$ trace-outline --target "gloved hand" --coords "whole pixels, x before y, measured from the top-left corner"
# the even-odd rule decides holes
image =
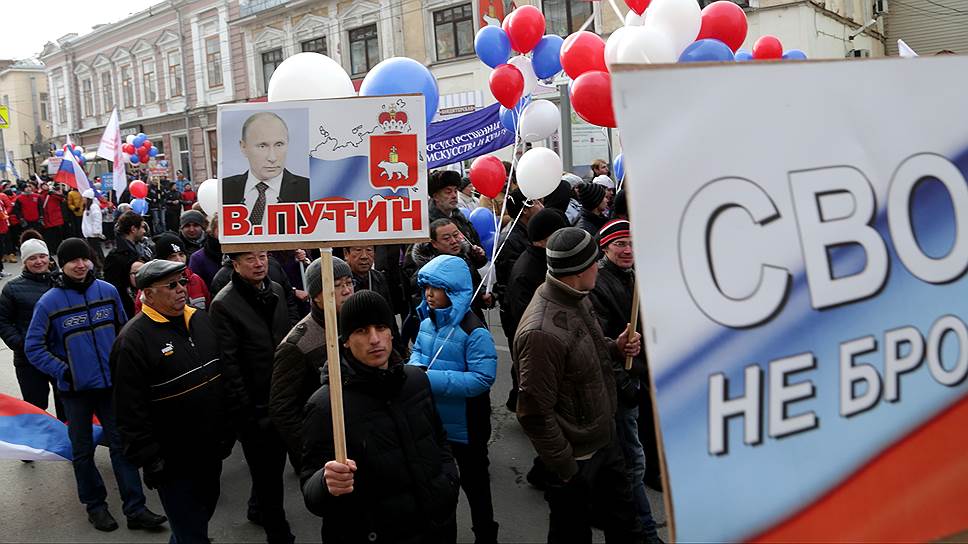
[[[74,385],[73,378],[72,374],[69,368],[67,368],[62,375],[62,378],[72,389]]]
[[[143,468],[143,480],[146,486],[150,489],[157,489],[159,485],[163,484],[166,478],[165,469],[165,464],[163,458],[158,458]]]

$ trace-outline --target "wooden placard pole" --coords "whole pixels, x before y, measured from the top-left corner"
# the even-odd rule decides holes
[[[630,337],[636,330],[638,324],[639,306],[639,291],[637,282],[633,277],[633,287],[632,310],[628,327]],[[629,370],[632,368],[633,356],[627,355],[625,362],[625,370]],[[643,336],[640,349],[644,351],[644,336]]]
[[[338,463],[345,463],[347,458],[343,408],[340,356],[338,346],[337,318],[335,300],[335,285],[333,271],[333,257],[332,248],[322,248],[321,253],[321,269],[322,291],[323,295],[327,361],[329,380],[329,389],[332,417],[335,458]]]

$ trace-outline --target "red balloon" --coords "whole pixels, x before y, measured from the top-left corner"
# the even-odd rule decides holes
[[[628,7],[636,13],[641,16],[652,0],[625,0]]]
[[[148,193],[148,188],[146,184],[139,180],[137,180],[130,183],[129,188],[129,192],[132,197],[137,198],[145,198]]]
[[[152,146],[153,145],[151,141],[146,139],[142,145],[145,149],[150,149]]]
[[[131,144],[126,143],[122,145],[122,151],[130,155],[135,153],[135,147]]]
[[[499,195],[507,179],[507,173],[501,160],[494,156],[490,155],[477,157],[473,162],[470,169],[470,180],[479,193],[493,199]]]
[[[611,82],[610,73],[603,71],[590,71],[581,75],[573,82],[570,95],[572,106],[581,118],[594,125],[605,127],[615,128],[616,124],[611,92]]]
[[[783,54],[783,47],[779,39],[771,35],[765,35],[758,39],[754,44],[752,53],[755,60],[781,59]]]
[[[492,94],[498,102],[508,109],[514,108],[522,96],[524,88],[524,78],[520,71],[517,67],[509,64],[502,64],[495,68],[491,73],[489,77],[489,84]]]
[[[604,40],[596,34],[586,31],[580,31],[572,34],[565,39],[560,50],[561,65],[568,76],[574,79],[589,71],[608,71],[604,57],[605,45]]]
[[[148,155],[148,150],[142,147],[137,149],[137,155],[144,163],[147,159]]]
[[[545,17],[539,9],[531,5],[524,5],[511,12],[502,23],[502,27],[508,35],[512,48],[522,54],[529,52],[538,44],[545,32]]]
[[[716,39],[726,44],[734,53],[741,47],[746,37],[748,28],[747,18],[744,11],[734,2],[727,0],[719,0],[706,6],[702,11],[702,20],[701,29],[696,41],[703,39]]]

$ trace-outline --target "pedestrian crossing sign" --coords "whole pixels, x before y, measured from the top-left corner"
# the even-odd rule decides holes
[[[9,128],[9,110],[7,106],[0,105],[0,129],[5,129]]]

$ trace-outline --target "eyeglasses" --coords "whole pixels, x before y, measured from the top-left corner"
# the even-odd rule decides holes
[[[183,277],[177,280],[172,281],[167,284],[156,285],[152,287],[165,287],[170,290],[175,290],[179,284],[181,287],[187,286],[188,282],[188,279]]]
[[[628,249],[632,248],[632,241],[617,241],[610,244],[615,248],[621,250]]]

